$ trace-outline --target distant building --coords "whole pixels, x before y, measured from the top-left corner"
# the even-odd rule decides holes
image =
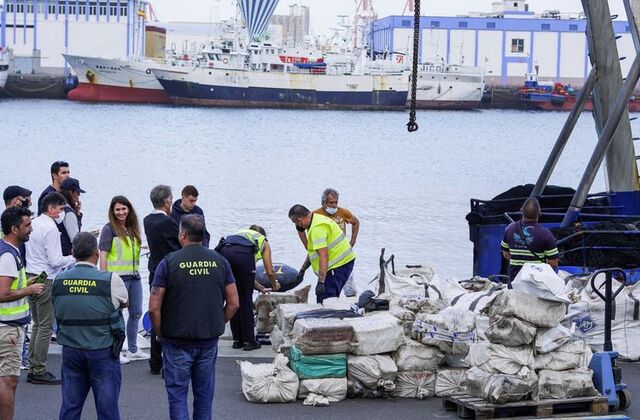
[[[296,45],[303,44],[308,38],[310,34],[310,11],[309,7],[295,4],[290,6],[288,15],[273,15],[270,21],[268,30],[271,34],[270,40],[279,44]]]
[[[463,64],[481,66],[487,70],[487,84],[522,84],[526,73],[538,72],[540,79],[552,80],[580,86],[590,69],[585,33],[586,21],[581,13],[573,16],[554,11],[547,11],[539,15],[529,10],[526,0],[494,2],[492,13],[474,13],[467,16],[450,17],[438,16],[422,16],[421,21],[419,57],[421,62],[441,59],[453,64]],[[378,54],[395,52],[411,53],[413,46],[413,18],[409,16],[389,16],[373,22],[373,27],[369,42],[373,50]],[[616,41],[620,57],[630,57],[621,62],[622,71],[626,75],[636,54],[627,21],[614,20],[613,24],[614,32],[622,37]]]
[[[108,57],[125,57],[144,53],[145,37],[145,30],[149,8],[146,0],[0,0],[0,45],[13,51],[15,69],[23,71],[41,71],[60,72],[66,68],[62,53]]]

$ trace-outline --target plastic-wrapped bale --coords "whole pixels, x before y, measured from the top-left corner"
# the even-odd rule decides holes
[[[468,351],[468,345],[476,340],[475,329],[475,314],[468,310],[449,307],[436,314],[418,314],[414,323],[414,327],[412,338],[416,339],[424,344],[437,346],[444,352],[448,354],[466,354]]]
[[[275,312],[276,314],[277,325],[284,335],[288,335],[292,329],[297,315],[304,312],[324,308],[319,304],[305,304],[302,303],[298,304],[280,304]]]
[[[451,299],[451,306],[457,308],[468,310],[476,314],[476,333],[479,340],[486,341],[487,339],[485,333],[489,326],[489,318],[484,313],[484,309],[490,304],[500,291],[502,286],[494,284],[490,289],[485,291],[469,292],[459,295]]]
[[[439,312],[448,306],[444,300],[431,298],[389,295],[385,295],[389,300],[390,308],[397,307],[410,311],[415,314],[418,313],[430,313],[434,314]]]
[[[535,349],[537,353],[547,353],[555,350],[573,339],[575,331],[575,325],[574,323],[570,329],[562,325],[550,328],[542,328],[538,329],[535,340]]]
[[[293,342],[305,355],[318,354],[322,354],[345,353],[349,352],[354,341],[354,331],[352,326],[340,319],[322,319],[311,318],[296,320],[292,332],[293,338]]]
[[[475,343],[470,346],[469,352],[465,361],[468,367],[476,367],[488,373],[515,375],[522,377],[527,376],[534,368],[535,360],[531,346],[509,347],[497,344],[483,343]]]
[[[395,388],[394,381],[398,371],[395,363],[391,357],[386,355],[358,356],[348,355],[347,361],[348,367],[348,379],[357,381],[361,383],[366,387],[372,389],[379,389],[387,391],[391,391]]]
[[[550,370],[561,371],[568,370],[580,367],[587,367],[590,362],[592,355],[590,347],[584,341],[573,341],[563,345],[551,352],[536,355],[534,365],[536,370]]]
[[[326,398],[328,403],[341,401],[345,399],[347,395],[347,380],[345,376],[341,378],[309,379],[301,380],[298,393],[298,399],[308,399],[309,401],[304,400],[307,405],[312,405],[319,400],[317,396]]]
[[[595,396],[599,395],[593,384],[593,371],[590,369],[579,368],[565,371],[541,370],[538,374],[538,381],[537,392],[534,392],[534,399],[563,399],[581,397]]]
[[[438,347],[425,345],[414,340],[406,339],[405,343],[400,346],[392,355],[399,371],[412,371],[435,370],[438,368],[444,359],[445,355]]]
[[[423,399],[425,398],[435,396],[435,389],[436,373],[432,371],[406,371],[397,373],[395,381],[395,388],[392,393],[394,397]]]
[[[404,335],[400,321],[395,317],[387,312],[379,312],[359,318],[344,319],[345,322],[353,327],[356,344],[352,348],[351,353],[358,355],[369,355],[392,352],[396,350],[402,344]]]
[[[565,316],[566,308],[566,304],[560,302],[556,302],[540,299],[515,290],[502,290],[495,298],[484,310],[489,313],[490,319],[498,315],[510,317],[516,317],[521,320],[526,321],[538,327],[553,327],[559,324]]]
[[[466,394],[467,392],[465,383],[466,369],[443,369],[437,371],[435,386],[435,395],[439,397],[459,395]]]
[[[271,333],[275,324],[274,324],[270,315],[280,304],[295,303],[300,303],[299,297],[292,293],[281,293],[273,292],[268,294],[260,294],[254,302],[254,306],[257,314],[256,317],[256,331],[264,333]]]
[[[531,344],[535,338],[537,329],[536,326],[526,321],[523,321],[515,317],[496,315],[490,318],[489,328],[485,332],[486,338],[492,343],[501,344],[507,346],[518,346]]]
[[[300,379],[311,379],[334,378],[345,377],[347,372],[347,359],[346,354],[312,355],[304,355],[296,345],[292,345],[290,351],[291,369],[297,374]]]
[[[288,359],[281,355],[277,355],[273,363],[267,364],[256,364],[246,361],[238,362],[241,370],[242,384],[242,390],[245,397],[248,401],[258,403],[285,403],[295,401],[298,393],[299,383],[298,377],[292,370],[287,367]]]
[[[529,399],[537,384],[537,377],[532,370],[527,377],[519,377],[514,375],[494,374],[488,373],[474,366],[466,372],[465,382],[468,393],[472,395],[486,400],[492,403],[499,404],[524,400]]]

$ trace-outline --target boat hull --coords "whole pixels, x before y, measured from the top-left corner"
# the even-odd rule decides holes
[[[186,105],[264,108],[340,109],[367,110],[404,110],[406,101],[407,91],[406,76],[402,75],[308,75],[281,73],[280,74],[242,71],[226,71],[206,70],[183,73],[152,69],[161,84],[175,103]]]
[[[418,109],[441,110],[467,110],[474,109],[478,108],[480,104],[480,100],[467,101],[449,100],[445,101],[431,100],[416,100],[416,106]],[[407,103],[407,107],[411,106],[410,105],[410,99]]]
[[[571,111],[573,108],[577,100],[575,96],[565,96],[549,94],[544,94],[532,93],[523,95],[522,100],[540,110],[557,111]],[[635,113],[640,112],[640,100],[636,99],[631,99],[628,104],[628,111]],[[593,103],[590,97],[584,104],[583,111],[593,111]]]
[[[78,83],[78,86],[72,90],[67,95],[67,99],[78,101],[93,102],[108,102],[131,103],[149,103],[168,104],[172,102],[164,89],[149,89],[129,88],[125,87],[86,83]]]

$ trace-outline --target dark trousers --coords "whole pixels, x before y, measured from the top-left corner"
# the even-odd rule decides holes
[[[62,402],[59,415],[59,420],[81,420],[83,407],[90,389],[93,391],[97,417],[100,420],[120,420],[118,402],[121,384],[121,369],[119,359],[112,356],[111,348],[96,350],[80,350],[65,346],[62,350]]]
[[[233,340],[243,342],[255,342],[253,296],[255,277],[255,259],[253,248],[239,245],[227,245],[222,248],[221,253],[228,261],[231,267],[234,276],[239,297],[239,309],[230,321]]]
[[[353,260],[344,265],[327,271],[325,279],[325,293],[323,297],[317,296],[317,303],[322,303],[324,299],[334,297],[339,297],[342,290],[350,276],[353,270],[355,260]]]
[[[162,353],[162,348],[160,344],[156,339],[156,334],[152,327],[151,331],[150,352],[149,364],[151,372],[159,372],[163,366]]]

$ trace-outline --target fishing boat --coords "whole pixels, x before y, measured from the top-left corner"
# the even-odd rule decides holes
[[[7,50],[3,50],[0,46],[0,89],[3,89],[5,87],[8,76],[9,70],[9,55]]]
[[[570,111],[576,102],[578,92],[571,86],[560,83],[546,82],[542,82],[538,80],[538,76],[534,73],[527,73],[524,86],[519,91],[521,100],[531,107],[543,110]],[[634,97],[630,98],[628,105],[629,112],[640,112],[640,98]],[[590,96],[585,103],[583,111],[592,111],[594,105]]]

